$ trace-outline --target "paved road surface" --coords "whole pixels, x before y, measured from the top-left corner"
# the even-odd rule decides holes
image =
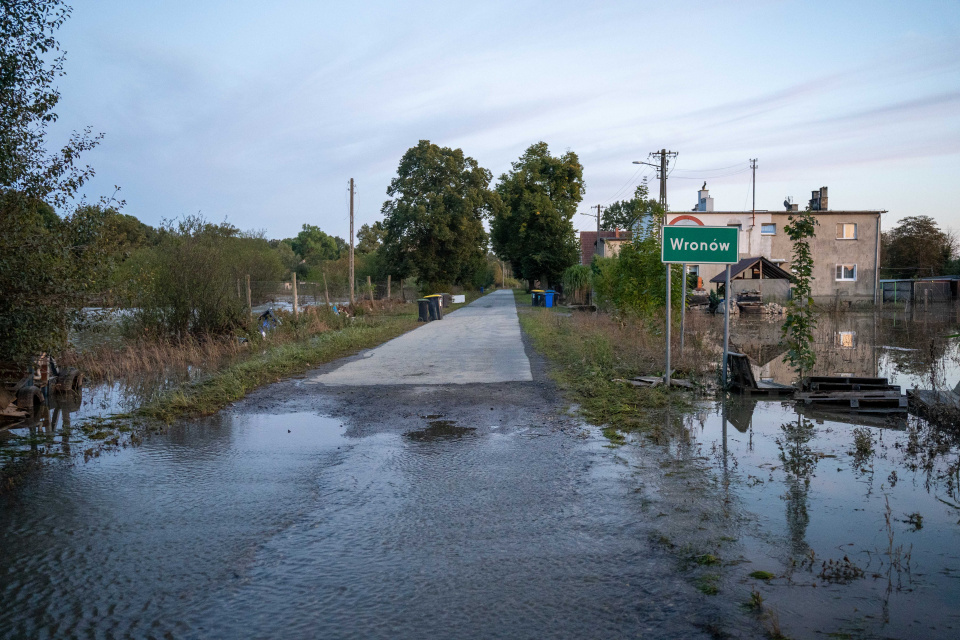
[[[532,375],[529,360],[525,354],[512,290],[499,290],[457,310],[439,321],[434,321],[368,352],[360,359],[349,362],[331,372],[314,377],[312,381],[328,385],[366,386],[371,385],[416,385],[471,384],[532,381]]]

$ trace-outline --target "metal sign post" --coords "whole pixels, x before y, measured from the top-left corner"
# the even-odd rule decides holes
[[[670,388],[671,368],[671,275],[671,264],[667,262],[666,266],[666,345],[665,366],[664,383],[666,387]]]
[[[739,229],[735,227],[695,226],[675,226],[665,225],[661,230],[662,246],[662,262],[666,264],[666,300],[667,304],[666,319],[666,350],[665,385],[670,387],[671,351],[671,264],[683,264],[684,299],[685,298],[686,268],[687,263],[698,264],[726,264],[725,318],[724,324],[723,386],[726,390],[727,378],[727,360],[729,345],[730,265],[739,262]]]
[[[725,268],[725,287],[724,310],[724,341],[722,371],[722,382],[723,390],[726,391],[728,380],[729,331],[730,299],[731,301],[730,290],[730,277],[731,269],[729,263]]]

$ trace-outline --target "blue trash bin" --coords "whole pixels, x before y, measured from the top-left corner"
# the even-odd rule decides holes
[[[554,290],[545,290],[544,293],[545,302],[544,307],[550,308],[555,306],[555,300],[558,293]]]

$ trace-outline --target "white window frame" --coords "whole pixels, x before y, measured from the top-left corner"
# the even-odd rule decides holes
[[[856,263],[848,263],[846,264],[836,264],[835,273],[835,280],[839,282],[856,282],[858,278],[858,268]],[[853,278],[843,277],[843,270],[848,267],[853,267]]]
[[[837,240],[858,240],[858,223],[837,223]],[[846,229],[849,225],[853,227],[853,236],[849,238],[846,234]]]
[[[761,223],[761,235],[765,235],[770,236],[776,235],[777,231],[776,230],[776,223]],[[772,232],[768,231],[764,231],[764,227],[774,227]]]

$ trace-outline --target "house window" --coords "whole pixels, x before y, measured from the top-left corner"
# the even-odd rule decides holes
[[[857,264],[836,264],[836,281],[857,281]]]
[[[761,235],[776,235],[776,223],[761,223]]]
[[[699,276],[699,265],[688,265],[687,269],[688,269],[687,273],[694,275]]]
[[[842,331],[836,333],[836,345],[841,348],[846,349],[852,349],[856,347],[856,331]]]
[[[857,239],[857,223],[837,223],[837,239]]]

